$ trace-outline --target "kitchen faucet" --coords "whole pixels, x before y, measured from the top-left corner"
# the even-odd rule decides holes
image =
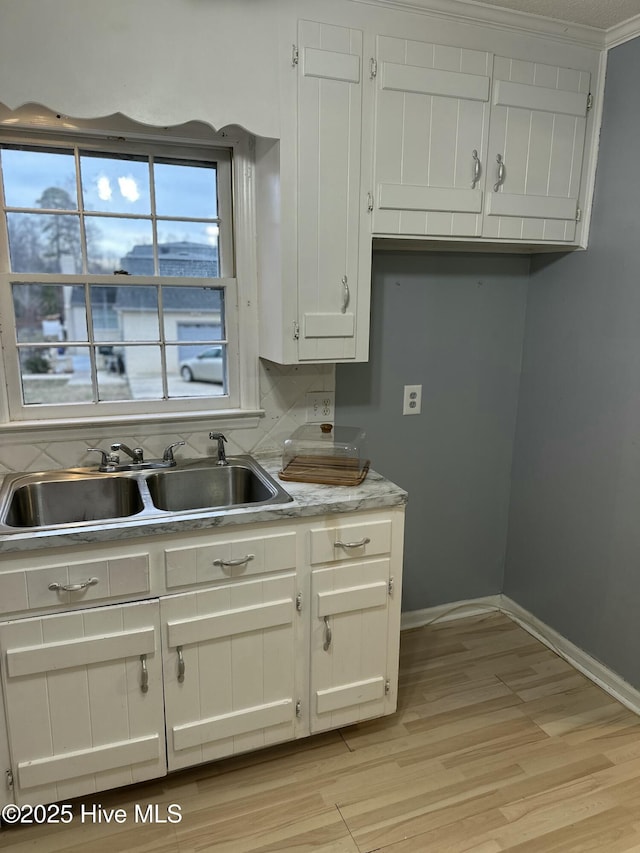
[[[186,444],[184,441],[178,441],[167,446],[164,451],[162,459],[156,459],[147,461],[143,460],[143,448],[136,448],[132,449],[120,442],[112,443],[109,453],[100,448],[92,447],[87,448],[87,452],[96,452],[101,454],[101,462],[97,470],[103,473],[111,473],[121,471],[133,471],[173,467],[177,464],[173,454],[173,448]],[[133,461],[120,463],[119,451],[124,451]]]

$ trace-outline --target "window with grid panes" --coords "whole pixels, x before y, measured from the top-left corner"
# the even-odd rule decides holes
[[[0,139],[1,202],[3,211],[0,255],[3,281],[0,294],[3,351],[10,421],[198,411],[224,411],[240,409],[240,375],[232,200],[232,153],[230,149],[60,138],[49,141],[6,136]]]

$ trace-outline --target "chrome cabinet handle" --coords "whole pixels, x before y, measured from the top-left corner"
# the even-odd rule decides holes
[[[178,682],[183,683],[185,679],[185,664],[182,651],[183,647],[181,646],[177,646],[176,649],[178,657],[178,671],[177,678]]]
[[[473,149],[472,156],[474,161],[473,168],[473,179],[471,185],[471,187],[473,190],[480,179],[481,173],[481,165],[480,161],[478,157],[478,153],[476,149]]]
[[[324,637],[323,650],[328,651],[331,645],[332,639],[332,634],[331,627],[329,621],[329,617],[325,615],[324,620]]]
[[[350,300],[350,293],[348,284],[348,280],[346,275],[342,276],[343,294],[343,302],[341,310],[341,313],[345,313],[349,304]]]
[[[497,180],[494,186],[494,192],[497,192],[500,186],[504,183],[505,177],[505,165],[503,160],[502,155],[498,154],[496,160],[498,165],[497,174]]]
[[[142,693],[147,693],[149,688],[148,685],[149,678],[147,666],[147,655],[143,653],[140,657],[141,667],[141,671],[140,688]]]
[[[215,566],[226,568],[238,567],[246,564],[250,561],[254,559],[254,554],[249,554],[244,557],[225,561],[221,559],[215,559],[212,564]]]
[[[365,546],[371,542],[370,537],[365,537],[359,541],[355,542],[343,542],[338,540],[334,543],[334,547],[339,547],[347,549],[353,549]]]
[[[57,591],[76,592],[81,591],[91,586],[93,586],[99,583],[99,579],[94,577],[88,579],[84,582],[71,584],[64,584],[53,582],[48,585],[48,589],[51,591]]]

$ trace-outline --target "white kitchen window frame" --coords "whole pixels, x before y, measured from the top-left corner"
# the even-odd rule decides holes
[[[148,276],[71,275],[11,272],[6,216],[0,218],[0,433],[57,427],[151,424],[178,424],[223,419],[226,425],[249,426],[260,415],[258,373],[257,268],[255,250],[255,199],[252,137],[241,130],[211,135],[211,142],[173,136],[165,141],[161,135],[135,133],[124,138],[120,130],[116,142],[102,124],[97,133],[61,133],[59,127],[34,133],[22,130],[8,133],[0,129],[0,142],[10,145],[91,150],[106,154],[150,154],[169,159],[218,162],[219,207],[218,218],[228,218],[231,228],[221,235],[219,258],[219,278],[178,278],[158,275]],[[207,286],[224,289],[225,323],[224,343],[227,351],[227,393],[220,395],[133,401],[106,401],[71,404],[23,404],[11,282],[126,285]],[[0,181],[0,204],[5,205]]]

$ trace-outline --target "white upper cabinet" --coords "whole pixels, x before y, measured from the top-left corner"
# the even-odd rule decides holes
[[[362,111],[362,31],[305,21],[299,24],[298,66],[298,265],[299,335],[298,351],[300,360],[354,359],[356,354],[356,310],[358,298],[358,247],[360,206],[360,151]]]
[[[576,223],[579,216],[579,196],[590,89],[590,73],[496,56],[493,65],[493,88],[487,170],[486,204],[483,236],[511,240],[572,242],[576,234]]]
[[[375,181],[373,232],[378,235],[477,238],[494,241],[570,243],[575,242],[590,89],[589,72],[495,56],[491,53],[389,37],[377,38],[374,177]]]
[[[280,141],[258,140],[256,147],[258,222],[258,265],[262,302],[260,355],[281,363],[360,361],[368,359],[368,344],[371,250],[370,217],[361,179],[362,158],[363,34],[360,29],[300,19],[297,24],[291,61],[282,70],[283,99],[289,111],[283,119]]]
[[[407,239],[472,251],[483,244],[504,251],[545,251],[586,246],[595,169],[598,115],[590,111],[590,92],[601,93],[601,57],[597,49],[557,34],[527,33],[521,26],[495,25],[430,13],[428,2],[386,3],[287,0],[282,8],[278,44],[280,137],[256,139],[257,262],[260,299],[260,356],[282,364],[366,361],[368,357],[372,238]]]
[[[411,235],[436,235],[478,237],[482,231],[483,183],[481,165],[485,160],[488,129],[491,57],[490,53],[388,37],[379,37],[377,47],[377,89],[375,121],[375,201],[373,215],[373,231],[378,234]]]

